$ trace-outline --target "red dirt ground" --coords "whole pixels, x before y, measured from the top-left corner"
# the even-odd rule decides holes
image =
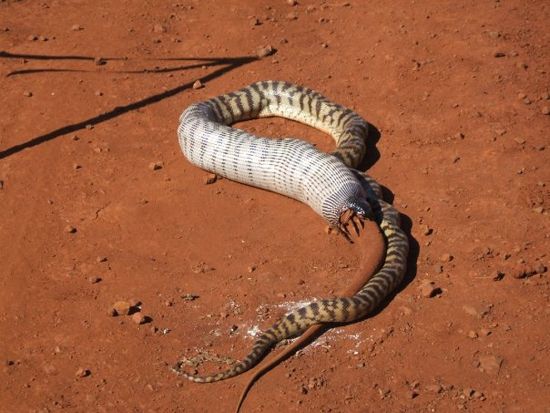
[[[549,3],[544,1],[391,1],[384,2],[299,0],[294,7],[286,1],[89,1],[0,1],[0,183],[0,411],[9,412],[94,411],[223,412],[233,409],[246,377],[209,385],[190,384],[170,372],[170,365],[198,350],[241,358],[252,346],[251,328],[266,328],[290,305],[344,289],[357,266],[359,253],[340,237],[325,234],[323,221],[309,208],[290,199],[225,180],[205,186],[206,173],[189,164],[181,154],[175,133],[180,112],[190,103],[234,90],[257,80],[282,79],[309,86],[356,110],[378,129],[380,137],[367,162],[371,173],[394,194],[393,203],[403,212],[412,247],[408,280],[384,309],[368,320],[332,330],[263,377],[253,388],[244,406],[244,412],[415,412],[419,411],[550,412],[550,393],[549,208]],[[262,136],[300,136],[330,151],[330,138],[307,127],[277,118],[239,125]],[[137,326],[129,316],[110,317],[106,312],[115,301],[137,299],[150,322]],[[443,291],[434,298],[423,297],[421,288],[428,280]],[[252,60],[260,46],[275,46],[276,55]],[[206,87],[190,87],[199,78]],[[187,293],[200,296],[192,301],[184,299]]]

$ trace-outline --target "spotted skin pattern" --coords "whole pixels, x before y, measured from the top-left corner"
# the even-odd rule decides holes
[[[364,219],[375,219],[386,239],[386,255],[381,267],[355,295],[315,301],[284,316],[257,338],[249,354],[242,360],[223,372],[203,376],[182,372],[183,362],[176,364],[174,371],[193,382],[210,383],[236,376],[254,367],[279,341],[299,335],[313,325],[325,323],[349,323],[366,317],[400,284],[406,271],[406,262],[409,249],[408,238],[400,227],[399,213],[389,204],[383,201],[380,187],[372,177],[355,170],[365,155],[368,124],[356,113],[331,101],[311,89],[280,81],[265,81],[252,84],[240,90],[192,105],[181,115],[178,133],[181,147],[187,158],[196,165],[240,182],[281,193],[307,203],[331,225],[348,237],[353,224],[358,233]],[[268,116],[277,116],[295,120],[329,133],[337,143],[333,154],[325,154],[308,144],[298,140],[276,140],[257,137],[228,126],[239,121]],[[302,144],[313,154],[308,159],[299,149]],[[277,169],[280,165],[265,167],[265,163],[284,163],[284,173]],[[319,174],[312,177],[307,174],[312,167]],[[318,196],[304,196],[311,188]],[[295,157],[287,151],[298,151],[301,156]],[[278,144],[285,141],[290,141],[293,145]]]

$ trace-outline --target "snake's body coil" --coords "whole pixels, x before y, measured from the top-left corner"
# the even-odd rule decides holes
[[[381,199],[380,187],[373,179],[354,170],[365,156],[368,124],[353,111],[330,101],[315,91],[286,82],[266,81],[252,84],[240,90],[191,105],[181,115],[178,133],[181,149],[189,161],[201,168],[236,181],[283,194],[308,204],[333,227],[342,228],[342,218],[350,212],[364,218],[376,218],[387,240],[386,258],[382,267],[355,296],[317,301],[288,314],[259,336],[248,356],[225,372],[206,376],[194,375],[178,371],[190,380],[198,382],[211,382],[235,376],[253,367],[273,345],[286,338],[299,334],[313,324],[332,322],[351,322],[367,315],[400,283],[405,273],[409,242],[400,227],[398,212]],[[238,121],[269,116],[278,116],[298,121],[329,133],[336,141],[336,150],[331,154],[321,152],[311,144],[297,139],[272,139],[259,137],[229,126]]]

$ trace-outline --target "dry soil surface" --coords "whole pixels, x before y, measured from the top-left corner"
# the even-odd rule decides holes
[[[362,322],[335,328],[263,377],[252,390],[244,406],[244,412],[417,412],[421,411],[548,412],[550,404],[549,197],[550,53],[550,4],[546,1],[395,1],[197,1],[4,1],[0,2],[0,358],[0,410],[4,412],[102,411],[163,412],[225,412],[233,409],[246,376],[208,385],[190,383],[171,373],[170,366],[181,357],[227,355],[237,359],[247,354],[256,332],[267,327],[291,306],[343,290],[358,267],[360,253],[339,236],[326,234],[322,220],[306,206],[282,196],[224,180],[206,186],[207,173],[189,164],[179,150],[176,134],[179,114],[188,104],[268,78],[304,84],[357,111],[374,126],[366,167],[387,189],[389,198],[402,213],[412,246],[408,275],[399,292],[376,315]],[[293,136],[310,140],[326,151],[333,147],[330,137],[304,126],[280,119],[266,119],[237,126],[270,137]],[[116,301],[132,301],[138,316],[111,316],[108,311]],[[271,45],[277,53],[257,59],[258,50]],[[197,369],[211,371],[221,367],[204,362]]]

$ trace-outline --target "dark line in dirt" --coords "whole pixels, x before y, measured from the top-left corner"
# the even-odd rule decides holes
[[[161,93],[153,95],[135,102],[122,106],[116,107],[109,111],[93,117],[59,128],[47,133],[33,138],[23,143],[15,145],[7,149],[0,152],[0,160],[17,153],[25,149],[33,147],[49,141],[66,134],[74,132],[83,129],[88,125],[96,125],[112,119],[134,110],[140,109],[178,94],[187,89],[191,88],[194,82],[191,81],[184,84]],[[210,81],[230,71],[258,59],[254,56],[231,58],[228,65],[202,77],[201,80],[205,82]]]

